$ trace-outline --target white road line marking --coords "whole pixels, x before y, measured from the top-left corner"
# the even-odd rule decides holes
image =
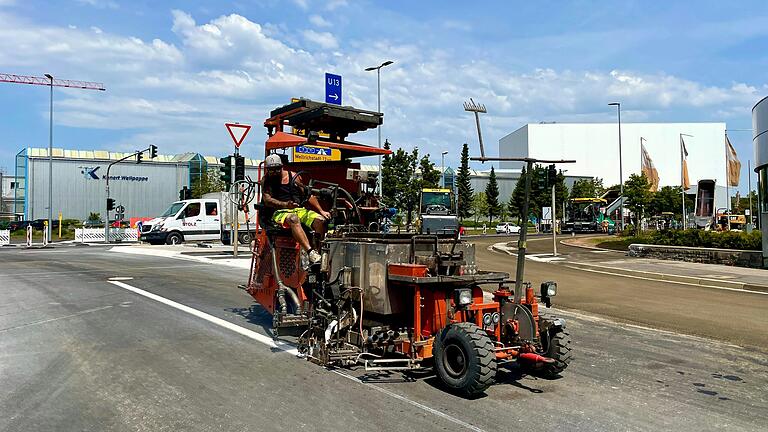
[[[97,270],[82,270],[60,271],[34,272],[8,273],[0,273],[0,276],[53,276],[67,274],[94,273],[103,273],[111,270],[99,269]],[[198,264],[177,265],[167,266],[131,267],[127,267],[125,268],[131,271],[136,270],[144,270],[167,269],[180,268],[201,267],[209,265],[200,263]]]
[[[355,377],[338,370],[330,370],[340,376],[350,379],[355,382],[369,387],[389,396],[414,406],[425,411],[459,425],[467,429],[477,432],[485,432],[484,430],[478,427],[451,416],[445,413],[420,403],[407,398],[382,387],[368,384]]]
[[[577,270],[590,272],[636,279],[666,283],[685,285],[697,287],[707,288],[730,291],[740,292],[753,294],[768,295],[768,292],[756,291],[745,289],[723,287],[708,285],[702,285],[693,283],[676,281],[670,280],[649,278],[640,276],[630,275],[582,268],[577,266],[565,265],[565,267]]]
[[[237,333],[275,349],[297,356],[299,352],[294,345],[287,342],[277,341],[267,336],[239,326],[230,322],[185,305],[119,281],[109,280],[108,282],[119,287],[167,305]],[[468,429],[477,432],[485,432],[484,430],[440,411],[404,397],[384,388],[365,383],[355,377],[333,369],[334,373],[399,400]]]
[[[230,330],[268,346],[298,356],[298,352],[294,346],[286,342],[276,341],[270,337],[242,327],[230,322],[185,305],[147,291],[140,289],[119,281],[110,280],[109,283],[172,307],[212,323],[219,326]]]
[[[43,324],[73,317],[111,308],[114,306],[110,305],[86,310],[76,313],[64,316],[37,321],[16,326],[2,329],[0,329],[0,332],[3,332],[26,327],[36,325]]]

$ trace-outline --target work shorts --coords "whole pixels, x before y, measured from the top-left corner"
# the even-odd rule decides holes
[[[287,222],[288,215],[295,214],[299,219],[300,223],[311,229],[313,221],[321,216],[318,213],[304,208],[295,208],[293,209],[280,209],[275,212],[272,218],[273,221],[284,228],[289,228],[289,224]]]

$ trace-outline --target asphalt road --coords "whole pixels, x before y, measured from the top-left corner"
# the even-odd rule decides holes
[[[468,400],[444,392],[432,375],[370,374],[359,368],[329,371],[269,345],[270,317],[260,311],[236,285],[245,281],[246,271],[192,260],[116,253],[100,248],[61,247],[44,250],[0,250],[0,431],[123,431],[416,430],[714,430],[749,431],[762,429],[768,411],[766,354],[715,341],[629,325],[571,311],[548,311],[567,318],[577,358],[561,379],[549,381],[520,375],[515,369],[499,373],[499,384],[490,388],[485,397]],[[567,285],[560,276],[562,291],[557,300],[570,303]],[[543,271],[531,264],[532,277]],[[117,284],[108,280],[115,277],[125,278]],[[709,320],[730,320],[713,315]]]
[[[627,258],[623,252],[595,252],[582,248],[558,244],[558,252],[563,260],[546,263],[526,259],[525,270],[526,278],[536,286],[546,280],[557,280],[559,289],[555,302],[562,307],[613,318],[621,321],[718,339],[726,342],[764,350],[768,345],[768,295],[716,289],[668,282],[592,272],[570,267],[569,263],[575,261],[584,262]],[[517,265],[517,257],[489,250],[492,244],[507,241],[517,241],[517,236],[505,238],[493,237],[471,239],[476,245],[477,258],[484,269],[509,271],[513,276]],[[534,237],[528,241],[528,252],[535,255],[552,254],[552,238]]]

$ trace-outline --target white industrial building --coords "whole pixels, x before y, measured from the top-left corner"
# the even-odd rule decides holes
[[[679,186],[681,182],[680,134],[692,135],[683,137],[688,153],[687,157],[690,183],[695,186],[699,179],[715,179],[717,184],[716,205],[724,206],[726,201],[725,188],[726,171],[725,154],[725,122],[707,123],[621,123],[623,173],[624,182],[628,179],[630,174],[641,172],[641,138],[659,173],[659,186]],[[531,157],[541,159],[573,159],[577,162],[560,166],[569,176],[602,178],[606,186],[619,184],[619,165],[618,124],[614,123],[551,123],[527,124],[499,140],[499,157]],[[521,169],[523,162],[501,162],[501,169]],[[696,193],[693,187],[688,193]]]

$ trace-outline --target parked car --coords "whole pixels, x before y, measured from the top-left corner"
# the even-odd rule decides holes
[[[520,232],[520,227],[515,224],[511,222],[501,222],[496,227],[496,234],[515,234]]]
[[[104,221],[102,220],[87,220],[83,222],[83,227],[88,228],[104,227]]]

